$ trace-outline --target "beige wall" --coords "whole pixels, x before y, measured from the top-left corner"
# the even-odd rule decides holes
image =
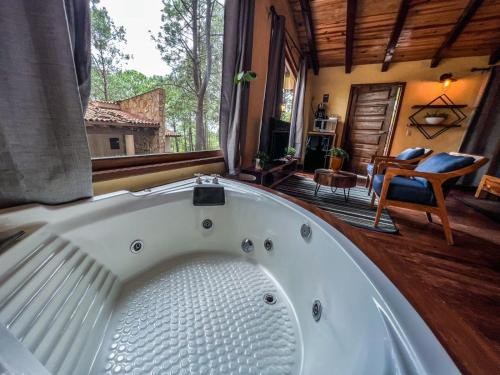
[[[290,6],[286,0],[256,0],[255,4],[254,31],[252,61],[252,70],[256,72],[258,78],[250,84],[249,112],[247,124],[246,141],[242,151],[243,157],[242,165],[247,166],[251,164],[254,155],[258,149],[260,132],[260,123],[264,98],[269,52],[269,47],[271,27],[271,19],[268,14],[271,6],[275,7],[276,12],[286,18],[286,28],[293,38],[297,41],[295,28]]]
[[[225,171],[225,165],[222,163],[216,163],[197,166],[147,174],[93,183],[94,195],[99,195],[121,190],[136,191],[193,177],[195,173],[212,174],[216,173],[222,175]]]
[[[124,135],[119,132],[111,133],[99,134],[88,133],[87,137],[91,154],[94,157],[105,157],[125,155],[126,151],[124,139]],[[110,138],[118,138],[120,149],[111,149],[110,144]]]
[[[435,152],[446,151],[457,151],[461,143],[472,112],[475,108],[480,90],[486,75],[479,73],[470,73],[471,67],[484,67],[488,65],[488,56],[446,59],[436,68],[430,68],[430,60],[399,63],[391,64],[389,71],[384,73],[380,72],[381,64],[364,65],[354,66],[351,74],[344,74],[344,67],[321,68],[317,77],[309,71],[306,95],[306,120],[310,127],[313,120],[313,112],[311,108],[316,106],[322,99],[322,94],[329,93],[328,113],[341,115],[341,124],[338,129],[341,136],[346,114],[351,84],[395,82],[406,82],[406,87],[391,150],[392,156],[409,147],[419,146],[432,148]],[[440,74],[451,72],[459,80],[444,92],[457,104],[464,104],[468,106],[464,111],[468,116],[462,127],[450,129],[442,135],[432,140],[427,140],[417,129],[406,127],[409,122],[408,118],[414,110],[410,106],[418,104],[425,104],[443,93],[442,86],[438,81]],[[338,137],[339,142],[343,137]]]

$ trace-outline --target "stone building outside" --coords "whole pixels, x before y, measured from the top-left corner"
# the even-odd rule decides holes
[[[131,155],[138,155],[171,152],[171,138],[181,136],[165,127],[165,93],[164,89],[160,88],[129,98],[114,102],[108,102],[96,101],[90,102],[85,115],[85,123],[90,150],[92,157],[105,157]]]

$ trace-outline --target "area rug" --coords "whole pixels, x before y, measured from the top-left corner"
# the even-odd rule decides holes
[[[351,188],[348,201],[345,201],[343,189],[339,188],[333,193],[330,187],[322,186],[318,192],[317,196],[313,196],[316,184],[312,179],[302,176],[294,175],[279,184],[275,189],[286,194],[300,199],[334,215],[338,218],[354,226],[360,227],[381,232],[392,233],[397,233],[398,230],[388,212],[384,208],[379,226],[375,227],[374,222],[376,214],[376,204],[374,209],[370,208],[371,197],[367,195],[368,189],[360,187]]]

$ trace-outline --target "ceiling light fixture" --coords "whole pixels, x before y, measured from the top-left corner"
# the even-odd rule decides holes
[[[445,73],[440,76],[439,81],[443,84],[443,88],[445,88],[445,89],[452,85],[451,84],[451,83],[457,81],[453,76],[452,73]]]

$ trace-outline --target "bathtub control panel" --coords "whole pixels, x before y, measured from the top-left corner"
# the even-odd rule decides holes
[[[218,183],[218,177],[220,176],[214,175],[210,176],[205,176],[198,174],[194,176],[196,176],[196,184],[193,190],[193,206],[212,206],[225,205],[225,194],[224,187]]]

